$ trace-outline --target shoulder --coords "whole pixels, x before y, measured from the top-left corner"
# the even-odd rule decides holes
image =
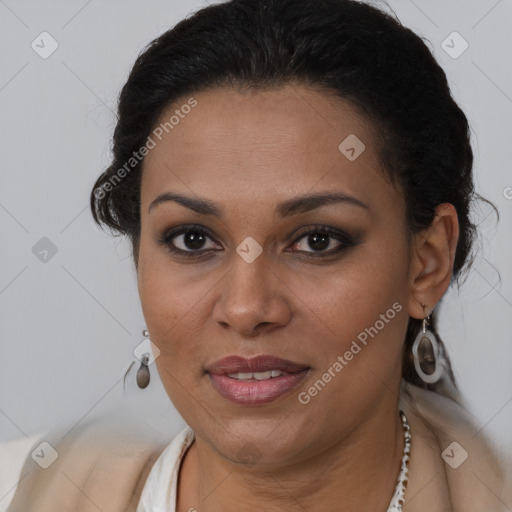
[[[413,437],[412,443],[420,444],[423,449],[422,454],[429,462],[433,474],[441,475],[446,484],[454,510],[474,511],[485,510],[501,511],[509,510],[512,504],[511,460],[504,456],[499,456],[497,446],[486,436],[484,431],[470,411],[466,408],[462,400],[457,401],[437,393],[404,383],[401,404],[410,420]],[[417,434],[414,440],[414,426]],[[410,455],[412,461],[414,452]]]
[[[14,497],[6,512],[53,512],[57,510],[69,510],[115,512],[135,511],[146,479],[153,465],[169,442],[162,434],[149,426],[136,421],[131,413],[124,410],[118,410],[113,414],[84,423],[67,434],[54,432],[37,443],[30,452],[38,448],[41,442],[47,441],[52,448],[43,446],[41,453],[54,449],[57,457],[45,470],[28,455],[21,473],[21,478]]]

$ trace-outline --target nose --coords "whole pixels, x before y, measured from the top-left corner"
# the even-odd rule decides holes
[[[229,271],[219,283],[220,289],[219,297],[213,311],[213,319],[225,329],[231,328],[241,336],[252,337],[259,334],[287,324],[291,317],[291,310],[289,302],[290,292],[283,279],[279,276],[263,252],[259,257],[249,263],[237,254]]]

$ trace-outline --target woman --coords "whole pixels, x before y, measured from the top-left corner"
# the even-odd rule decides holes
[[[441,297],[468,266],[475,227],[467,215],[475,195],[472,177],[472,155],[467,118],[451,97],[445,74],[421,39],[390,16],[368,5],[351,0],[236,0],[204,8],[152,42],[138,58],[120,96],[112,165],[98,178],[90,197],[95,220],[131,237],[142,307],[151,341],[160,351],[155,364],[169,397],[189,427],[165,446],[124,438],[114,450],[123,460],[114,462],[111,452],[90,457],[88,469],[77,475],[66,499],[56,479],[43,475],[24,510],[56,510],[55,503],[70,510],[200,511],[262,510],[425,511],[495,511],[512,509],[504,460],[499,459],[465,410],[455,385],[449,358],[435,326]],[[100,451],[96,440],[84,442],[82,452]],[[73,457],[67,468],[86,464]],[[138,376],[147,376],[147,359]]]

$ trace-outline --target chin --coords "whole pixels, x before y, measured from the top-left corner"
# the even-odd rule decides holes
[[[224,423],[225,428],[219,427],[215,438],[209,441],[218,453],[232,462],[247,465],[267,465],[282,464],[295,458],[305,448],[300,444],[305,442],[304,428],[299,429],[295,423],[296,433],[294,428],[287,425],[287,418],[276,420],[236,420],[228,424]]]

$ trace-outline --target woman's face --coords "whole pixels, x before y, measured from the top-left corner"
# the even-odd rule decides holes
[[[145,158],[141,192],[141,234],[137,283],[151,340],[161,351],[156,363],[163,384],[174,405],[198,438],[230,461],[257,459],[271,464],[298,461],[333,446],[361,424],[375,422],[396,403],[401,374],[402,349],[408,318],[410,252],[406,239],[404,198],[386,179],[381,169],[371,126],[344,101],[306,87],[288,85],[277,89],[243,94],[227,88],[198,93],[175,104],[163,113],[158,124],[177,116],[158,137],[152,136],[156,145]],[[171,199],[149,206],[163,193],[176,194],[209,204],[195,210]],[[338,194],[346,200],[307,200],[310,195]],[[231,355],[247,359],[263,356],[259,361],[232,360],[215,364]]]

